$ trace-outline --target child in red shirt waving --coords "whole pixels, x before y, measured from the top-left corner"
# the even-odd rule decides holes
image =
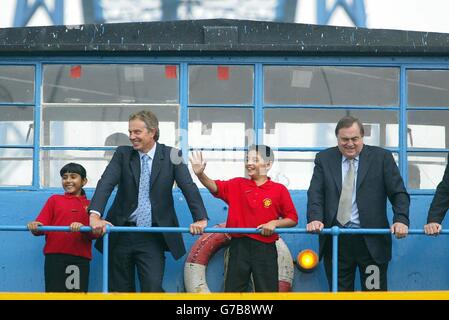
[[[295,226],[298,221],[297,213],[287,188],[281,184],[271,181],[267,174],[273,163],[274,157],[272,150],[266,145],[254,145],[249,147],[246,156],[245,165],[249,178],[236,178],[225,181],[210,179],[204,172],[207,163],[202,157],[201,151],[193,153],[190,159],[193,170],[201,182],[214,196],[223,200],[229,205],[226,227],[233,228],[256,228],[261,229],[261,234],[231,234],[232,239],[230,246],[228,267],[225,279],[225,292],[246,292],[251,273],[254,280],[255,292],[278,292],[278,272],[277,253],[275,242],[279,236],[274,233],[276,228],[289,227]]]
[[[86,210],[89,204],[82,187],[87,183],[85,168],[77,163],[69,163],[60,170],[64,195],[54,195],[49,198],[35,221],[28,223],[27,227],[35,236],[45,235],[46,243],[44,248],[45,260],[45,292],[87,292],[88,288],[89,268],[89,263],[92,257],[91,246],[93,237],[92,233],[78,232],[83,225],[89,225],[89,218]],[[70,226],[71,232],[40,232],[37,227],[42,225],[49,226]]]

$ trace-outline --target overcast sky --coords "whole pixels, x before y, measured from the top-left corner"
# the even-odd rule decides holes
[[[394,29],[439,32],[449,33],[449,0],[365,0],[365,4],[367,15],[367,26],[371,28]],[[316,23],[316,0],[300,0],[296,17],[297,22],[302,23]],[[65,24],[82,24],[83,22],[80,11],[80,0],[65,1]],[[0,27],[8,27],[12,26],[13,16],[16,0],[0,0]],[[346,14],[343,10],[340,9],[330,22],[334,25],[343,25],[348,26],[352,25]],[[43,11],[37,14],[32,20],[30,25],[45,25],[50,23],[46,15]],[[334,0],[328,0],[330,6]]]

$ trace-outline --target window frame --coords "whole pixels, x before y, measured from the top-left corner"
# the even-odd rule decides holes
[[[41,146],[40,136],[41,126],[42,103],[41,99],[43,80],[43,66],[48,64],[156,64],[177,65],[179,72],[178,76],[179,86],[179,128],[183,133],[188,131],[188,112],[190,107],[253,108],[253,124],[255,132],[255,143],[263,143],[264,109],[289,108],[312,108],[320,110],[337,109],[386,110],[398,110],[399,125],[398,132],[399,143],[397,148],[386,148],[399,155],[399,169],[405,184],[408,185],[407,157],[409,152],[442,153],[449,153],[449,148],[439,149],[426,149],[407,147],[407,111],[412,110],[449,110],[447,107],[409,107],[407,101],[407,70],[449,70],[449,62],[443,58],[383,57],[249,57],[221,57],[217,56],[209,57],[191,57],[47,57],[43,58],[23,57],[11,58],[7,57],[1,61],[0,65],[22,65],[35,66],[34,104],[16,103],[0,103],[0,107],[11,106],[26,106],[34,108],[34,130],[33,145],[0,145],[0,148],[24,148],[33,150],[33,171],[32,186],[0,186],[0,190],[42,190],[61,189],[44,187],[40,186],[40,151],[48,150],[114,150],[114,147],[61,147]],[[326,106],[316,105],[312,106],[292,105],[286,106],[264,105],[264,66],[336,66],[359,67],[388,67],[399,68],[399,107],[353,106]],[[253,98],[253,104],[241,106],[228,105],[201,106],[188,104],[188,75],[189,65],[253,65],[254,69]],[[327,148],[316,147],[306,148],[298,146],[294,147],[273,148],[280,151],[318,152]],[[187,162],[189,149],[188,136],[181,138],[179,147],[183,152],[184,158]],[[410,194],[433,194],[435,189],[409,189]],[[236,151],[246,148],[231,148],[230,151]],[[290,190],[302,192],[307,190]]]

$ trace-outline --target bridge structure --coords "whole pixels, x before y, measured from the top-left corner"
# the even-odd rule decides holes
[[[302,1],[299,0],[271,0],[267,1],[249,0],[242,3],[236,0],[221,1],[217,0],[168,0],[150,1],[138,0],[132,1],[132,6],[128,0],[81,0],[83,19],[85,23],[98,23],[150,21],[162,21],[196,19],[211,19],[215,18],[244,19],[283,22],[295,22],[297,9]],[[64,8],[67,0],[34,0],[17,0],[15,9],[13,27],[25,27],[39,10],[44,10],[53,25],[61,25],[65,24]],[[316,0],[316,24],[327,25],[339,8],[343,10],[356,27],[366,27],[367,20],[364,0]]]

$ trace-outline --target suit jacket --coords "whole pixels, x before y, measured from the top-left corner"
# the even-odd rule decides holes
[[[198,189],[191,177],[186,165],[182,160],[181,151],[158,143],[152,164],[150,183],[150,196],[152,211],[152,226],[167,227],[178,227],[179,223],[174,208],[173,193],[173,187],[175,180],[186,199],[194,221],[207,218],[207,214]],[[118,186],[116,197],[105,219],[116,226],[123,226],[131,214],[136,210],[138,203],[138,194],[141,168],[139,153],[130,146],[119,146],[116,151],[98,183],[93,197],[91,201],[89,209],[104,213],[107,202],[114,188]],[[168,249],[177,260],[186,253],[181,233],[164,233],[163,236]],[[110,248],[112,249],[117,238],[118,233],[110,233]],[[102,241],[97,241],[96,248],[102,251]]]
[[[361,228],[389,228],[389,223],[387,217],[387,196],[392,204],[394,213],[393,222],[401,222],[409,226],[409,209],[410,199],[391,152],[379,147],[364,145],[359,157],[359,162],[357,174],[356,195],[356,200]],[[307,216],[308,222],[316,220],[323,222],[325,229],[336,225],[336,218],[342,185],[342,155],[337,146],[318,153],[315,159],[314,171],[308,193]],[[387,263],[391,258],[391,235],[364,235],[365,241],[372,258],[378,263]],[[325,246],[330,236],[320,235],[320,259],[323,255]]]
[[[435,222],[441,224],[444,218],[449,207],[449,161],[446,167],[442,181],[438,185],[435,194],[428,212],[427,223]]]

